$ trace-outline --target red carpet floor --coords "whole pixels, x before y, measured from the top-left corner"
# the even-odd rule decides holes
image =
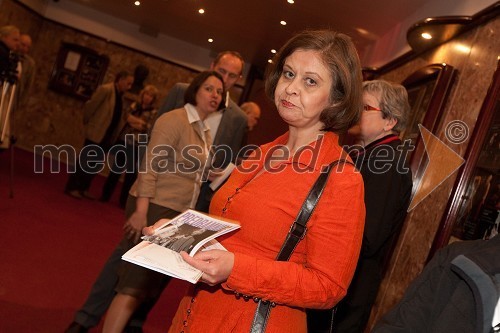
[[[49,160],[44,160],[45,172],[41,174],[34,174],[34,157],[32,153],[16,149],[14,159],[13,198],[10,198],[10,151],[0,152],[0,333],[61,333],[71,321],[76,310],[84,301],[91,286],[101,267],[121,237],[121,229],[124,222],[123,210],[118,206],[117,199],[120,188],[117,188],[111,202],[103,203],[96,201],[74,199],[62,193],[66,181],[65,164],[61,164],[63,171],[58,173],[49,173]],[[145,333],[166,332],[179,300],[186,288],[186,283],[175,280],[170,283],[152,312],[144,328]],[[104,181],[103,176],[97,176],[92,184],[91,193],[98,197]],[[91,332],[101,332],[101,326]]]

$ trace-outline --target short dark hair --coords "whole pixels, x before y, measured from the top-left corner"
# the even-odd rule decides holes
[[[362,72],[357,52],[351,38],[344,34],[328,30],[306,30],[294,36],[280,49],[275,58],[272,65],[268,68],[265,89],[267,96],[274,101],[274,93],[279,80],[282,74],[285,61],[296,49],[317,51],[322,57],[323,63],[330,72],[333,82],[330,91],[330,101],[332,105],[321,112],[320,119],[324,125],[323,130],[339,133],[343,133],[358,122],[362,109]]]
[[[243,73],[245,62],[242,56],[239,52],[233,51],[224,51],[219,53],[218,53],[216,57],[213,61],[213,64],[214,66],[218,64],[223,56],[226,55],[231,55],[237,58],[241,61],[241,73],[239,74]]]
[[[116,74],[114,82],[116,83],[120,81],[122,79],[128,77],[133,77],[133,75],[129,72],[124,70],[122,71],[121,71]]]
[[[223,90],[222,99],[218,109],[219,111],[225,107],[225,99],[226,91],[224,86],[224,82],[222,76],[218,72],[214,71],[204,71],[197,75],[185,91],[184,100],[185,103],[189,103],[196,106],[196,95],[201,86],[209,77],[214,76],[222,82]]]

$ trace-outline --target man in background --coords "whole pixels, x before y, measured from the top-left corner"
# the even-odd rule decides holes
[[[484,332],[492,333],[500,331],[500,288],[499,284],[500,270],[500,261],[498,257],[500,250],[500,235],[487,240],[459,241],[446,246],[438,251],[425,267],[421,274],[414,279],[406,291],[402,299],[382,318],[371,332],[376,333],[404,333],[409,332],[444,333],[452,332],[457,333]]]
[[[20,42],[20,29],[12,25],[0,27],[0,71],[2,74],[6,74],[6,71],[9,70],[10,63],[9,58],[10,52],[17,52],[19,48]]]
[[[76,172],[71,173],[65,188],[65,193],[74,198],[79,199],[85,198],[94,199],[88,192],[92,181],[98,170],[93,170],[90,158],[102,157],[102,161],[106,161],[104,152],[108,150],[118,137],[126,121],[126,117],[123,106],[123,94],[131,88],[134,78],[134,76],[123,70],[117,74],[114,82],[109,83],[99,86],[89,101],[84,104],[84,118],[85,136],[84,149],[86,149],[85,153],[81,153],[76,165]]]
[[[215,156],[212,162],[212,166],[216,168],[225,168],[231,163],[235,163],[238,153],[243,145],[247,128],[247,116],[229,96],[229,91],[242,76],[244,61],[242,57],[238,52],[232,51],[226,51],[218,54],[211,64],[210,69],[219,72],[223,78],[225,88],[227,92],[226,101],[226,107],[222,110],[210,114],[205,121],[209,128],[213,138],[213,145],[215,149]],[[185,106],[184,94],[188,86],[188,83],[176,83],[162,103],[158,113],[158,117],[164,113]],[[201,187],[199,197],[194,209],[207,213],[214,191],[210,186],[210,181],[205,181]]]
[[[110,257],[103,270],[93,286],[84,304],[76,313],[73,321],[64,333],[85,333],[98,324],[115,295],[114,288],[117,279],[108,279],[107,276],[117,276],[111,272],[117,267],[116,263],[121,261],[122,254],[120,250],[116,250]],[[214,112],[213,117],[208,117],[206,121],[210,127],[210,132],[215,133],[214,145],[228,145],[232,151],[233,155],[230,161],[224,160],[223,165],[235,160],[237,153],[241,147],[247,126],[247,118],[243,111],[226,95],[226,108],[221,111]],[[222,75],[226,90],[230,89],[238,80],[242,74],[244,62],[242,58],[237,52],[227,51],[219,54],[211,64],[211,69],[217,71]],[[184,95],[189,84],[183,83],[176,83],[162,103],[158,113],[158,117],[166,112],[185,106]],[[154,306],[158,297],[156,299],[141,306],[130,320],[125,332],[142,332],[142,327],[150,311]],[[202,186],[196,209],[201,210],[198,203],[204,204],[203,211],[207,211],[213,192],[206,181]]]
[[[244,102],[240,107],[245,113],[246,114],[248,119],[247,124],[248,122],[248,131],[252,131],[257,124],[260,118],[261,114],[261,110],[259,106],[259,105],[254,102]]]
[[[20,30],[16,26],[8,25],[0,28],[0,86],[1,88],[6,81],[10,84],[16,84],[20,76],[18,65],[11,56],[11,53],[15,53],[18,52],[20,43]],[[12,108],[8,110],[11,88],[7,91],[2,90],[3,107],[0,111],[0,134],[5,133],[3,138],[0,137],[0,151],[8,148],[11,140],[10,133],[10,122],[7,117],[7,114],[12,112]]]
[[[29,96],[30,90],[32,86],[34,81],[35,67],[35,62],[33,58],[28,54],[30,50],[32,45],[32,41],[31,37],[27,34],[21,34],[20,37],[19,50],[22,73],[21,77],[19,81],[18,90],[18,106],[23,106],[26,102]]]

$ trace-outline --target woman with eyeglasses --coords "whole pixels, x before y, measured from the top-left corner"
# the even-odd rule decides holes
[[[359,145],[351,147],[350,155],[363,176],[365,191],[366,217],[362,248],[355,275],[346,296],[339,304],[334,322],[336,327],[335,333],[362,333],[369,319],[371,308],[375,300],[383,275],[385,259],[400,231],[408,210],[412,189],[412,176],[407,164],[409,157],[409,144],[404,145],[399,136],[405,129],[406,121],[410,108],[406,89],[401,85],[381,80],[363,82],[363,99],[364,107],[359,123],[348,131],[355,136]]]

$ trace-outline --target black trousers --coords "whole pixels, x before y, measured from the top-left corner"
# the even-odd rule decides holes
[[[140,160],[138,145],[130,144],[127,145],[122,141],[115,143],[114,147],[120,147],[121,149],[114,151],[114,156],[113,161],[110,167],[110,171],[102,190],[101,201],[109,201],[120,178],[121,174],[125,172],[125,174],[119,201],[121,206],[124,207],[127,200],[129,191],[136,179]]]
[[[120,266],[123,262],[121,258],[123,254],[136,244],[124,237],[115,249],[111,254],[93,285],[85,302],[79,310],[75,313],[74,321],[87,328],[97,326],[104,315],[116,294],[115,288],[118,283],[118,276],[117,272]],[[173,218],[181,213],[171,209],[150,203],[148,211],[148,225],[151,225],[158,220],[162,218]],[[160,291],[156,297],[142,304],[129,322],[129,326],[141,327],[146,319],[149,312],[155,304],[161,293]],[[129,195],[125,212],[127,218],[134,212],[135,208],[136,198]],[[163,290],[169,280],[166,279],[165,284],[159,289]]]
[[[371,309],[372,305],[357,305],[351,304],[345,298],[335,307],[335,312],[333,315],[333,309],[324,310],[310,309],[307,310],[307,319],[308,333],[363,333],[370,317]]]
[[[210,182],[206,181],[201,184],[199,196],[195,205],[195,210],[208,213],[211,200],[215,192],[210,188]]]
[[[306,309],[307,317],[307,323],[308,333],[324,333],[337,332],[332,330],[333,310],[333,309],[322,310],[316,309]]]
[[[77,190],[81,192],[86,191],[90,188],[92,180],[93,180],[96,174],[100,172],[102,168],[102,164],[98,164],[94,161],[98,160],[104,162],[105,162],[106,150],[99,144],[86,139],[84,143],[84,146],[81,151],[78,158],[76,159],[75,172],[70,174],[65,189],[67,191]]]

